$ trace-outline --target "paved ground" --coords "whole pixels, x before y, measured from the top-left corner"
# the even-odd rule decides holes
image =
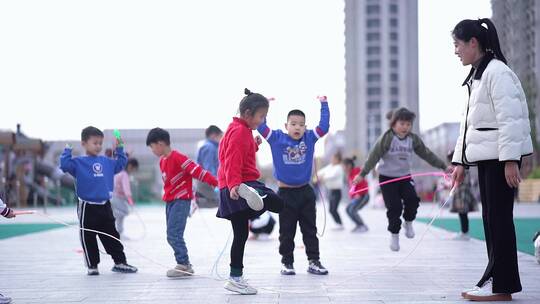
[[[321,242],[322,263],[330,270],[330,276],[320,277],[305,273],[307,265],[300,239],[297,239],[296,262],[297,276],[286,277],[279,274],[280,262],[276,232],[271,241],[250,241],[246,248],[245,274],[252,284],[260,289],[257,296],[242,296],[231,294],[222,288],[224,282],[209,278],[213,265],[226,242],[230,230],[228,222],[214,217],[215,211],[206,209],[197,213],[189,220],[186,235],[188,247],[196,273],[205,276],[179,280],[170,280],[165,277],[166,269],[174,265],[173,254],[166,241],[163,206],[146,206],[138,209],[147,230],[143,236],[143,226],[135,215],[127,219],[127,229],[133,238],[145,237],[139,240],[126,241],[128,261],[141,269],[138,274],[124,275],[110,272],[112,260],[102,254],[101,275],[94,277],[86,276],[77,231],[72,228],[58,229],[0,240],[0,291],[14,298],[14,303],[275,303],[459,303],[467,302],[460,298],[460,290],[477,282],[486,264],[485,243],[475,240],[464,242],[450,240],[451,233],[435,228],[429,231],[414,253],[408,256],[426,229],[426,224],[416,223],[417,238],[410,240],[402,237],[402,250],[397,253],[389,251],[384,210],[369,208],[363,211],[363,215],[371,230],[364,234],[352,234],[348,231],[332,231],[330,222]],[[516,303],[540,303],[540,267],[532,256],[520,253],[519,257],[521,277],[524,291],[514,296]],[[70,222],[76,222],[75,208],[49,208],[47,213],[55,218]],[[540,217],[540,205],[529,204],[516,206],[516,215]],[[0,224],[35,222],[49,222],[48,219],[32,215],[18,217],[15,221],[0,219]],[[217,267],[221,276],[226,276],[229,262],[228,249]],[[420,215],[427,216],[434,213],[431,205],[421,206]],[[322,208],[319,208],[319,228],[323,225]],[[352,228],[352,224],[346,220],[347,229]]]

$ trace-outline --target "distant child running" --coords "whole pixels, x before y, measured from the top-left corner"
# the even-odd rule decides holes
[[[355,167],[355,163],[356,157],[346,158],[343,160],[343,164],[346,175],[347,174],[350,192],[349,195],[351,200],[349,204],[346,209],[347,213],[351,219],[356,225],[352,232],[358,232],[360,233],[369,231],[367,227],[359,214],[360,209],[361,209],[368,204],[370,196],[369,195],[368,184],[366,180],[356,184],[354,183],[354,179],[361,171],[361,167]]]
[[[469,223],[468,212],[478,211],[478,203],[472,192],[471,187],[471,181],[470,174],[464,172],[464,179],[462,183],[458,186],[457,186],[451,199],[451,203],[450,212],[454,213],[458,213],[460,222],[461,230],[454,238],[454,240],[461,240],[466,241],[470,239],[469,234]],[[450,162],[452,161],[454,150],[452,150],[447,156],[447,160]]]
[[[287,134],[278,129],[272,130],[266,125],[266,121],[259,126],[258,130],[270,145],[272,152],[274,172],[274,176],[278,182],[279,188],[278,194],[285,203],[283,211],[279,214],[280,230],[280,244],[279,251],[282,256],[282,264],[281,275],[292,275],[296,273],[293,266],[294,260],[294,240],[298,223],[302,234],[309,265],[307,271],[312,274],[325,275],[329,272],[320,262],[319,241],[317,236],[316,215],[316,197],[313,189],[309,184],[312,174],[313,158],[316,142],[329,131],[329,109],[326,97],[319,97],[321,110],[319,125],[312,130],[306,130],[305,115],[301,110],[293,110],[288,113],[285,127]]]
[[[342,189],[344,185],[345,177],[345,173],[343,169],[341,153],[337,152],[332,156],[331,163],[319,170],[318,175],[318,179],[326,186],[328,193],[328,198],[330,206],[329,211],[333,218],[336,224],[333,230],[343,230],[344,228],[340,215],[338,211],[339,204],[342,198]]]
[[[166,130],[159,128],[154,128],[149,131],[146,142],[156,156],[160,157],[159,164],[164,184],[163,188],[164,192],[162,200],[166,202],[166,213],[167,241],[173,250],[177,265],[166,273],[167,277],[174,278],[189,276],[194,273],[194,271],[189,259],[188,252],[184,238],[184,233],[186,226],[188,217],[190,213],[191,201],[194,197],[192,187],[192,180],[195,178],[214,187],[218,186],[216,178],[182,153],[172,149],[170,145],[170,135]]]
[[[361,172],[355,179],[355,183],[360,183],[381,159],[378,169],[380,183],[396,178],[407,176],[411,174],[412,158],[413,152],[433,166],[441,169],[450,171],[452,167],[447,165],[426,147],[419,136],[411,132],[412,125],[416,115],[405,108],[399,108],[393,113],[390,123],[390,128],[377,139]],[[399,233],[402,222],[400,218],[403,212],[405,236],[412,239],[415,235],[412,224],[416,216],[420,200],[416,192],[413,178],[402,180],[380,186],[387,210],[388,230],[391,234],[390,250],[399,252]]]
[[[72,158],[72,147],[66,147],[60,158],[60,169],[64,172],[71,174],[76,179],[76,193],[79,199],[78,208],[79,224],[81,228],[96,230],[120,238],[115,226],[115,220],[110,201],[112,197],[114,182],[114,175],[122,171],[126,165],[127,161],[122,142],[118,139],[116,150],[115,159],[100,155],[104,136],[102,131],[94,127],[90,126],[82,130],[81,139],[86,155]],[[112,256],[115,264],[111,271],[125,273],[136,273],[138,268],[127,264],[123,246],[120,242],[108,236],[80,229],[80,237],[85,257],[85,261],[88,268],[87,275],[99,275],[98,266],[100,258],[96,235],[99,237],[107,253]]]
[[[268,111],[269,105],[268,99],[262,95],[245,89],[246,96],[241,100],[239,107],[240,117],[234,117],[227,129],[219,145],[219,158],[220,166],[218,170],[218,174],[220,193],[220,202],[217,214],[218,217],[228,219],[231,223],[234,236],[231,248],[230,278],[225,285],[225,289],[242,294],[256,294],[257,290],[248,284],[243,277],[243,262],[245,245],[249,234],[248,221],[262,215],[266,210],[278,213],[283,209],[283,201],[277,194],[258,181],[260,174],[256,166],[256,154],[258,147],[252,133],[264,120]]]
[[[124,223],[125,217],[130,213],[130,206],[134,206],[134,200],[133,200],[130,182],[130,175],[138,170],[139,165],[137,159],[131,157],[128,161],[126,169],[115,175],[114,180],[114,190],[111,202],[114,216],[116,220],[116,229],[122,238],[127,238],[124,234]]]

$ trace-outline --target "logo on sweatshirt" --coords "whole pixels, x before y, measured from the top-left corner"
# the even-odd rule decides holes
[[[94,163],[92,167],[94,172],[94,177],[102,177],[103,175],[103,169],[102,164],[98,163]]]
[[[283,156],[283,160],[285,164],[301,164],[305,162],[306,158],[307,145],[303,141],[298,144],[299,145],[292,146],[288,146],[285,150]]]

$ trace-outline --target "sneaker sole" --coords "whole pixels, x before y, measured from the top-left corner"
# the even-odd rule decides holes
[[[500,294],[488,296],[478,296],[472,295],[465,293],[465,294],[464,298],[473,301],[509,301],[513,300],[511,294]]]
[[[467,298],[468,292],[470,292],[478,290],[479,289],[470,289],[472,290],[463,291],[462,290],[461,295],[463,298]]]
[[[111,269],[112,272],[119,273],[135,273],[139,270],[131,271],[133,270],[125,270]]]
[[[324,272],[319,272],[311,270],[308,269],[307,272],[311,274],[318,275],[328,275],[329,272],[328,271]]]
[[[231,284],[227,283],[224,287],[226,290],[237,293],[243,295],[253,295],[257,294],[257,291],[251,292],[246,292],[245,290],[237,288],[237,287]]]
[[[238,192],[239,196],[245,199],[247,203],[250,208],[256,211],[260,211],[264,208],[264,204],[262,199],[259,195],[254,189],[250,187],[245,184],[240,184],[239,187]]]
[[[281,271],[280,274],[283,275],[289,276],[293,275],[297,275],[296,274],[295,272],[289,272]]]

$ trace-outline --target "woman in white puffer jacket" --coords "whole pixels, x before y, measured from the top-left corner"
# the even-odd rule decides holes
[[[533,153],[528,111],[525,95],[518,78],[506,64],[506,60],[501,51],[496,30],[489,18],[479,20],[464,20],[457,24],[453,31],[455,50],[463,65],[472,65],[471,71],[463,84],[468,86],[469,96],[452,161],[456,166],[452,175],[455,185],[462,182],[465,168],[473,165],[478,166],[479,183],[481,195],[482,212],[489,262],[482,277],[476,286],[461,293],[467,299],[479,301],[511,300],[511,294],[522,290],[519,276],[518,267],[515,231],[513,220],[514,193],[521,180],[519,169],[522,157]]]

